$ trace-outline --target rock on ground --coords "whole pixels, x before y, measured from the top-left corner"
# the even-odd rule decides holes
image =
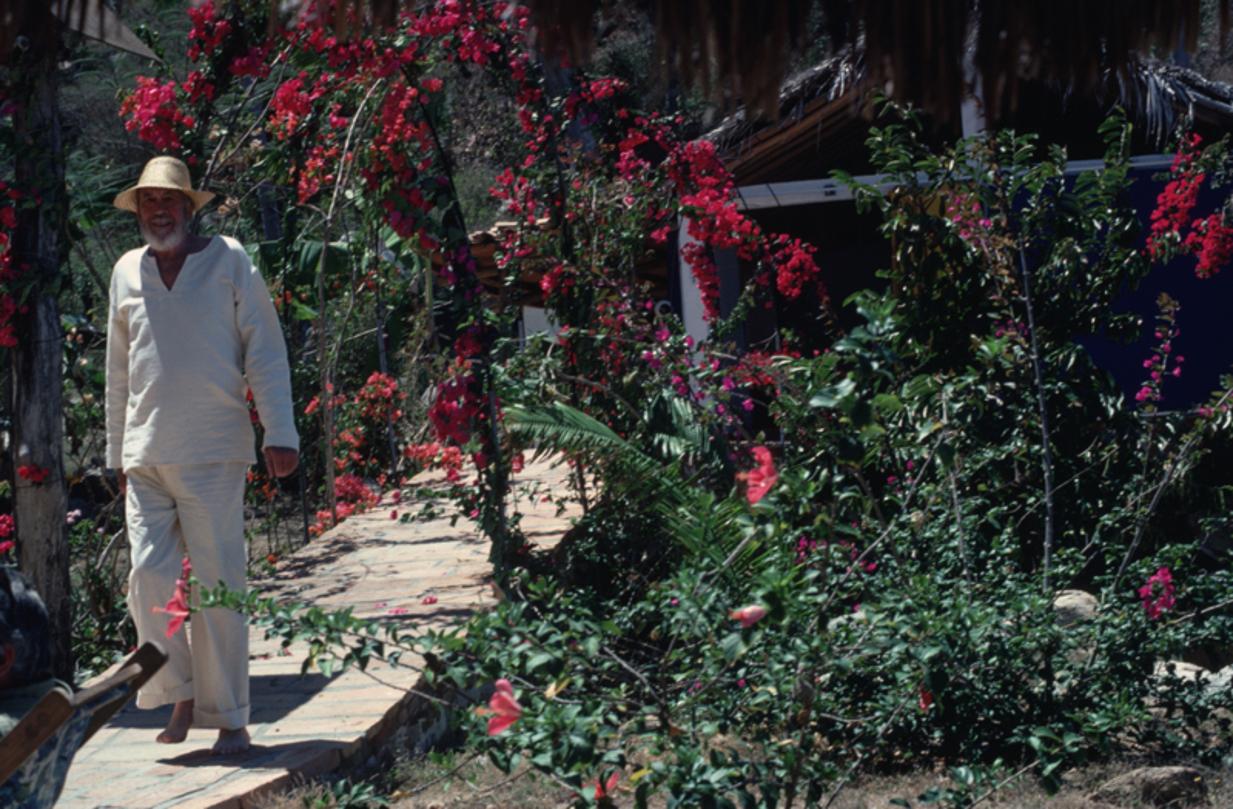
[[[1159,661],[1155,664],[1153,672],[1155,676],[1160,677],[1168,676],[1177,679],[1205,683],[1212,673],[1199,666],[1182,661],[1174,660],[1172,661]]]
[[[1198,770],[1183,766],[1139,767],[1109,780],[1094,791],[1091,796],[1092,801],[1102,801],[1117,805],[1167,807],[1174,809],[1205,804],[1207,788],[1202,775]]]
[[[1093,595],[1081,590],[1061,590],[1054,596],[1053,607],[1057,621],[1062,626],[1066,626],[1091,621],[1095,616],[1099,606],[1099,600]]]

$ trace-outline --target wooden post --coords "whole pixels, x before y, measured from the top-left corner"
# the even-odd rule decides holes
[[[333,389],[331,375],[331,364],[329,359],[327,327],[328,327],[326,289],[325,285],[331,221],[328,216],[322,230],[322,243],[316,275],[316,284],[318,315],[316,323],[317,350],[319,367],[320,408],[322,416],[325,499],[331,515],[330,528],[338,523],[335,483],[334,436]]]
[[[31,285],[18,321],[18,345],[12,349],[12,392],[13,420],[11,445],[14,468],[35,467],[40,471],[15,478],[14,507],[20,568],[31,577],[49,611],[51,622],[51,662],[54,675],[71,682],[73,676],[71,591],[65,517],[67,504],[62,453],[62,335],[56,298],[60,269],[68,246],[64,235],[68,208],[58,98],[59,36],[53,46],[29,50],[16,65],[14,129],[18,152],[15,168],[15,186],[37,204],[20,208],[14,239],[14,265],[20,276],[18,283]]]

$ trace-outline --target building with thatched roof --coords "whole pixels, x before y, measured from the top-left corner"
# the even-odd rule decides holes
[[[847,52],[791,76],[780,91],[775,117],[753,115],[743,106],[704,136],[718,146],[738,184],[744,186],[800,180],[807,173],[823,178],[836,168],[860,175],[870,169],[864,145],[871,123],[873,89],[858,58]],[[1132,150],[1145,155],[1162,151],[1181,120],[1192,120],[1196,131],[1209,138],[1225,133],[1233,121],[1233,86],[1207,79],[1187,67],[1157,62],[1136,62],[1125,78],[1110,76],[1107,83],[1091,94],[1079,94],[1063,86],[1042,80],[1020,84],[1015,111],[1003,115],[998,126],[1039,133],[1044,142],[1064,145],[1073,159],[1096,159],[1102,151],[1096,129],[1115,104],[1125,108],[1136,124]],[[930,136],[940,145],[983,130],[988,126],[979,98],[969,95],[960,102],[955,114],[942,119],[930,116]]]
[[[879,233],[876,215],[857,213],[849,187],[831,177],[839,169],[868,184],[890,188],[887,178],[872,174],[865,143],[872,127],[869,85],[860,60],[843,53],[789,78],[779,94],[777,117],[757,117],[744,108],[723,120],[705,136],[717,146],[735,179],[743,208],[768,232],[784,232],[813,244],[833,301],[841,301],[856,290],[877,284],[874,271],[890,262],[890,248]],[[1116,103],[1126,109],[1133,123],[1131,203],[1147,218],[1161,186],[1156,178],[1173,160],[1167,144],[1178,126],[1186,121],[1209,142],[1233,130],[1233,86],[1209,80],[1182,65],[1136,62],[1128,78],[1114,79],[1093,94],[1076,94],[1046,80],[1021,83],[1015,109],[1002,115],[1002,126],[1041,134],[1041,142],[1065,146],[1072,175],[1098,167],[1103,149],[1097,129]],[[1233,363],[1233,350],[1222,332],[1226,309],[1233,300],[1233,271],[1202,282],[1179,268],[1161,268],[1123,298],[1123,306],[1150,319],[1156,295],[1166,288],[1187,309],[1188,336],[1203,349],[1191,352],[1190,373],[1174,387],[1178,400],[1197,401]],[[927,138],[941,145],[986,129],[979,98],[969,94],[954,115],[927,119]],[[1094,335],[1088,349],[1128,387],[1137,383],[1143,354],[1138,347],[1117,347]],[[791,312],[756,310],[745,323],[741,340],[750,346],[775,346],[782,326],[792,324]],[[707,335],[696,292],[686,267],[678,263],[675,306],[696,339]],[[730,311],[742,280],[750,273],[732,256],[715,256],[721,278],[721,311]]]

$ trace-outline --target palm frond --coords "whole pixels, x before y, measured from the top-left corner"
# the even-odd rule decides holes
[[[1193,117],[1196,95],[1191,78],[1184,69],[1156,62],[1134,61],[1125,75],[1116,74],[1116,83],[1120,103],[1145,123],[1148,138],[1163,147],[1172,135],[1180,118]]]
[[[505,409],[505,425],[510,432],[526,438],[540,451],[552,451],[585,455],[602,464],[616,463],[624,465],[651,480],[661,480],[668,468],[619,436],[610,428],[582,411],[559,402],[543,407],[510,406]]]
[[[666,534],[692,554],[709,561],[713,571],[735,583],[748,579],[749,572],[770,549],[745,518],[746,512],[738,502],[728,499],[721,500],[711,493],[697,488],[676,490],[672,495],[661,502],[659,510]]]
[[[649,424],[663,424],[665,429],[653,432],[650,438],[653,449],[660,458],[672,461],[696,459],[706,454],[710,447],[710,436],[706,427],[699,422],[693,409],[688,402],[677,396],[658,395],[654,397],[647,408],[647,414],[643,419]]]
[[[505,411],[505,428],[533,444],[541,454],[557,452],[585,456],[599,468],[605,486],[636,496],[662,518],[665,537],[678,543],[688,552],[710,560],[714,568],[726,576],[742,577],[766,548],[750,531],[742,504],[719,496],[682,478],[678,459],[705,447],[709,439],[706,428],[697,421],[685,403],[662,400],[673,416],[669,426],[675,433],[658,433],[653,439],[658,451],[675,460],[665,461],[652,457],[588,414],[558,401],[546,406],[508,406]]]

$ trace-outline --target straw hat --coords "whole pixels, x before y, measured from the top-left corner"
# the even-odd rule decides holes
[[[137,190],[144,188],[161,188],[181,191],[192,200],[194,214],[216,195],[212,192],[193,189],[188,168],[184,162],[172,156],[159,156],[148,161],[135,185],[119,193],[113,201],[116,208],[137,213]]]

